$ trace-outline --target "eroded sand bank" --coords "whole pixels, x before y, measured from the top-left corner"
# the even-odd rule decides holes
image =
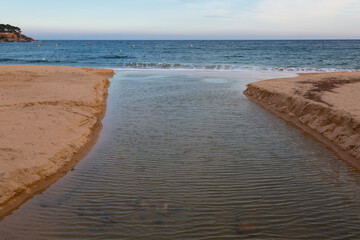
[[[113,70],[66,67],[42,66],[0,66],[0,218],[24,201],[35,192],[43,189],[74,166],[77,161],[85,154],[96,139],[101,125],[101,119],[105,110],[106,104],[107,89],[109,85],[108,77],[113,75]]]
[[[360,170],[360,72],[341,72],[337,73],[302,74],[298,77],[293,78],[277,79],[262,81],[249,84],[244,92],[247,97],[257,103],[277,116],[295,125],[318,140],[324,143],[335,152],[343,159],[348,162],[356,168]]]

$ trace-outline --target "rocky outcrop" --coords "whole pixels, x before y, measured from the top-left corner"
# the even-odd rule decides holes
[[[28,37],[21,33],[7,33],[3,32],[5,33],[0,33],[0,42],[34,42],[37,41],[32,38]]]

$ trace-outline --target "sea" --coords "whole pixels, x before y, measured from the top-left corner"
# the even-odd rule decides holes
[[[292,77],[300,73],[360,70],[360,40],[301,40],[295,41],[47,41],[31,43],[0,43],[0,64],[63,65],[114,69],[116,74],[111,79],[106,111],[99,139],[87,156],[62,178],[43,192],[38,193],[0,222],[0,240],[27,239],[60,239],[73,240],[104,239],[156,240],[179,239],[219,240],[226,239],[318,239],[360,239],[360,173],[344,162],[330,150],[247,99],[242,93],[248,83],[267,79]]]
[[[20,43],[0,43],[0,64],[66,65],[111,68],[116,70],[131,69],[137,70],[162,69],[180,70],[249,71],[319,72],[360,70],[360,40],[304,40],[278,41],[274,40],[260,41],[173,41],[51,41]]]

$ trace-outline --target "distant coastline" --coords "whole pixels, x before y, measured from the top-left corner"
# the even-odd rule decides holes
[[[25,35],[20,33],[0,33],[0,42],[36,42],[36,40]]]
[[[0,24],[0,42],[35,42],[36,40],[23,34],[22,33],[20,28],[9,24]]]

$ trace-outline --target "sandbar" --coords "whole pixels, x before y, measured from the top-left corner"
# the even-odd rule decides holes
[[[12,66],[2,65],[0,69],[0,219],[17,207],[37,192],[43,190],[72,168],[89,150],[96,140],[101,127],[101,120],[104,114],[106,107],[107,90],[110,82],[108,78],[114,75],[113,70],[84,68],[49,66]]]
[[[301,74],[297,77],[293,78],[272,79],[248,84],[244,94],[251,100],[255,102],[278,117],[299,128],[312,137],[324,144],[341,158],[358,170],[360,170],[360,72],[338,72],[334,73],[317,73]]]

